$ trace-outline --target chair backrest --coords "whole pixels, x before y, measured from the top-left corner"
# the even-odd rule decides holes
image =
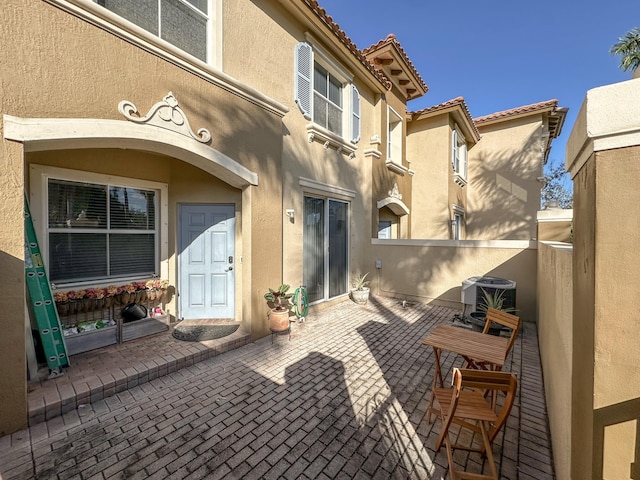
[[[506,359],[514,345],[516,337],[520,327],[520,317],[503,311],[492,308],[487,308],[486,321],[483,333],[488,333],[492,323],[492,321],[510,329],[511,329],[511,332],[505,356]]]
[[[464,388],[470,388],[481,392],[484,394],[489,391],[490,393],[500,392],[504,393],[505,397],[499,411],[495,412],[497,416],[497,419],[488,432],[489,442],[493,442],[493,440],[506,421],[509,415],[515,399],[517,391],[517,378],[515,374],[509,372],[480,370],[472,369],[462,369],[454,368],[452,381],[454,392],[452,397],[459,398],[460,390]],[[454,414],[457,405],[451,407],[450,412]],[[498,402],[490,402],[495,406]]]

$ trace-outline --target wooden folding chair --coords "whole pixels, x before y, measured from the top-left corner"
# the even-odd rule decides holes
[[[434,390],[435,398],[439,405],[439,415],[442,425],[442,429],[436,443],[436,451],[440,449],[444,441],[446,447],[451,480],[462,479],[489,479],[498,480],[498,474],[495,465],[492,448],[492,443],[498,433],[505,423],[509,415],[516,396],[517,384],[516,376],[512,373],[481,370],[459,369],[455,367],[452,380],[453,388],[439,388]],[[455,470],[453,456],[454,449],[459,449],[476,452],[486,455],[491,475],[485,475]],[[449,429],[452,422],[481,435],[482,443],[480,447],[473,447],[473,443],[469,446],[452,443],[449,434]],[[504,392],[504,399],[497,411],[485,397],[487,391],[495,393]]]
[[[492,308],[487,308],[486,321],[482,334],[487,334],[493,323],[496,323],[511,330],[505,355],[505,361],[512,349],[520,327],[520,318],[517,316],[503,311]],[[491,370],[495,369],[499,370],[501,368],[495,368],[485,362],[477,361],[464,355],[463,357],[466,362],[466,368],[483,369],[487,369]]]

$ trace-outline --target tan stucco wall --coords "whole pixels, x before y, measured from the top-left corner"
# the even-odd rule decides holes
[[[387,107],[380,102],[380,87],[375,91],[369,82],[362,82],[357,66],[341,57],[345,48],[338,45],[335,39],[327,41],[315,33],[312,39],[304,35],[313,29],[297,17],[284,12],[269,2],[224,2],[225,16],[225,40],[224,63],[225,72],[276,99],[290,109],[283,119],[283,174],[276,179],[283,182],[282,203],[277,213],[283,221],[282,234],[284,248],[282,281],[296,287],[303,283],[303,215],[305,194],[324,195],[321,191],[300,187],[300,179],[312,179],[328,186],[349,190],[353,195],[349,198],[351,219],[350,260],[352,273],[360,270],[366,254],[362,247],[376,231],[377,225],[371,220],[378,217],[374,202],[385,197],[393,185],[395,174],[378,183],[385,196],[371,196],[373,162],[384,165],[384,159],[372,159],[364,155],[364,149],[376,148],[369,143],[373,134],[385,134],[380,109]],[[301,41],[310,41],[314,48],[318,47],[331,56],[337,65],[352,76],[361,96],[361,140],[356,146],[355,158],[349,158],[348,154],[337,151],[333,145],[325,149],[322,142],[308,140],[307,126],[310,122],[303,115],[294,100],[294,46]],[[407,181],[400,178],[398,182],[406,202],[410,201],[410,185],[402,184]],[[404,113],[406,107],[396,102],[393,107],[400,113]],[[290,220],[284,212],[288,209],[294,209],[294,219]],[[386,145],[383,140],[380,149]]]
[[[0,377],[0,436],[27,427],[27,389],[25,380],[27,373],[25,349],[25,321],[24,218],[21,213],[24,208],[24,198],[22,186],[23,176],[23,153],[22,146],[16,143],[0,142],[0,212],[2,223],[0,230],[0,269],[3,273],[0,277],[0,289],[3,293],[0,297],[0,328],[2,332],[0,336],[0,359],[6,367]]]
[[[637,425],[640,410],[639,337],[635,317],[638,309],[636,273],[640,262],[636,253],[640,245],[637,222],[634,216],[624,214],[640,204],[640,193],[633,186],[640,177],[640,123],[638,119],[639,105],[628,101],[640,94],[640,80],[636,79],[590,90],[587,94],[567,144],[567,168],[574,180],[574,321],[572,400],[571,478],[629,478],[634,455],[638,448]]]
[[[597,417],[601,409],[632,400],[640,406],[640,338],[635,317],[640,307],[637,284],[637,273],[640,268],[640,259],[637,254],[640,244],[640,231],[635,216],[622,214],[625,206],[640,205],[640,191],[636,188],[620,188],[621,185],[635,184],[635,180],[640,180],[640,147],[597,152],[595,159],[596,191],[595,269],[598,280],[595,293],[595,321],[594,408]],[[640,413],[636,408],[629,420],[618,427],[606,429],[604,478],[626,478],[635,456],[636,426]]]
[[[532,248],[524,246],[513,248],[501,247],[497,241],[493,246],[483,245],[479,242],[467,242],[468,247],[460,248],[461,242],[447,241],[395,241],[373,240],[372,255],[366,271],[370,271],[372,278],[371,286],[374,292],[382,295],[427,302],[437,301],[438,303],[456,308],[462,308],[461,299],[461,286],[463,281],[470,277],[487,275],[505,278],[516,281],[516,302],[519,314],[523,321],[536,321],[536,256],[535,243]],[[382,267],[379,271],[375,269],[375,259],[382,259]]]
[[[448,115],[444,115],[408,123],[407,157],[416,173],[413,178],[414,186],[419,194],[413,196],[411,218],[412,238],[429,239],[450,239],[450,210],[449,187],[451,167],[451,132]]]
[[[543,132],[541,115],[534,115],[490,125],[479,125],[481,140],[469,151],[466,239],[519,239],[528,240],[536,237],[535,225],[536,213],[539,209],[541,185],[535,178],[542,176],[542,166],[544,143],[541,136]]]
[[[572,396],[572,385],[570,380],[574,373],[573,356],[573,262],[571,246],[565,243],[547,242],[538,242],[537,270],[538,340],[543,371],[546,402],[553,447],[555,473],[558,480],[569,480],[571,476],[571,426],[572,404],[569,400]]]
[[[571,243],[573,235],[573,211],[569,209],[550,208],[545,210],[539,211],[537,215],[537,241],[549,241]]]
[[[175,202],[196,199],[235,203],[245,209],[238,217],[239,241],[242,246],[243,262],[236,290],[243,300],[238,305],[244,326],[250,322],[253,338],[269,333],[264,308],[263,291],[282,280],[282,119],[270,109],[261,107],[261,101],[248,101],[233,88],[222,88],[205,79],[45,2],[33,1],[26,7],[22,1],[8,0],[0,11],[0,42],[3,46],[3,62],[0,74],[2,114],[26,118],[88,118],[125,120],[118,111],[118,102],[128,100],[135,104],[143,115],[170,91],[174,94],[194,130],[205,127],[213,134],[210,146],[258,175],[259,185],[240,191],[214,180],[210,176],[174,160],[147,168],[152,160],[138,161],[135,153],[122,152],[120,158],[107,165],[93,163],[76,155],[51,154],[50,162],[62,166],[103,170],[137,178],[167,178],[174,206],[170,214],[175,221]],[[26,425],[26,368],[25,353],[22,205],[24,184],[22,144],[4,139],[0,143],[0,162],[2,166],[3,226],[0,233],[0,249],[5,273],[0,280],[0,287],[5,293],[0,301],[3,313],[0,323],[3,333],[0,361],[13,367],[2,376],[3,411],[0,415],[0,433],[13,431]],[[194,193],[193,188],[205,186],[225,195],[209,192]],[[101,141],[101,146],[119,148],[118,140]],[[252,262],[251,252],[261,253],[260,262]],[[170,237],[175,241],[175,225],[171,225]],[[62,142],[54,148],[66,148]],[[175,262],[170,270],[175,276]]]

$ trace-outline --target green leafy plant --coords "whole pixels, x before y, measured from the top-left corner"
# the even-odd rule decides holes
[[[359,274],[355,277],[354,278],[352,282],[352,286],[354,290],[362,290],[369,285],[370,281],[366,280],[368,273],[364,273],[366,274]]]
[[[289,310],[291,306],[290,299],[294,294],[288,292],[290,285],[286,284],[283,284],[276,290],[269,288],[268,292],[264,294],[264,297],[268,303],[269,307],[277,311],[284,311]]]
[[[478,310],[487,313],[488,308],[492,308],[503,311],[509,313],[513,313],[518,311],[513,307],[505,307],[504,304],[506,300],[505,296],[506,290],[502,289],[496,289],[493,294],[487,291],[483,288],[481,288],[484,298],[482,302],[478,306]]]

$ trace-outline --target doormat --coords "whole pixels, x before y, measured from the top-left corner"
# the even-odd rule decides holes
[[[178,340],[196,342],[221,338],[232,334],[239,328],[239,324],[221,324],[217,325],[202,325],[180,326],[176,326],[171,335]]]

